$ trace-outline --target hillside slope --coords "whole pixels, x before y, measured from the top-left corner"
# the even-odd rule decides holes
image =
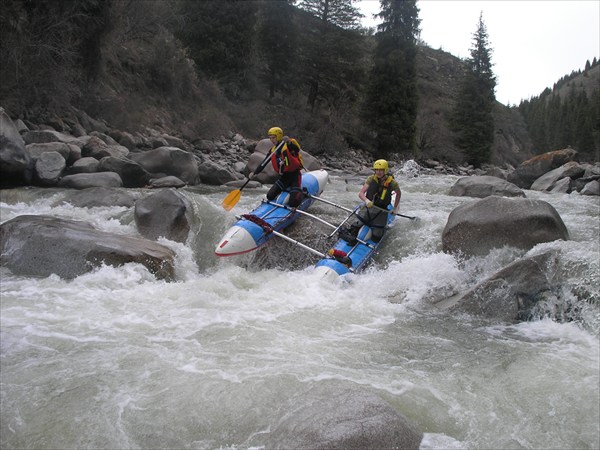
[[[458,95],[461,78],[465,67],[460,59],[444,51],[421,46],[418,56],[419,96],[419,107],[417,127],[417,142],[422,152],[420,156],[424,158],[433,158],[454,163],[463,162],[463,157],[453,142],[453,135],[448,126],[448,121]],[[495,123],[495,139],[492,151],[492,163],[497,165],[510,164],[515,165],[532,156],[532,147],[526,125],[521,115],[516,108],[509,108],[498,102],[493,112]]]

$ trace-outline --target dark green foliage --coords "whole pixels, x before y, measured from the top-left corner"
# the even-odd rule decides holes
[[[260,5],[256,36],[259,59],[258,69],[260,79],[268,86],[269,98],[274,98],[276,90],[283,93],[289,92],[297,82],[296,59],[298,40],[298,30],[293,19],[293,8],[287,1],[279,1],[263,0]]]
[[[195,62],[198,70],[210,79],[218,81],[230,98],[237,98],[245,87],[252,60],[252,38],[257,16],[258,2],[242,0],[181,0],[181,16],[184,22],[177,30],[176,35],[189,50],[190,55]]]
[[[470,51],[471,56],[467,61],[467,67],[456,104],[451,119],[451,127],[456,134],[456,144],[463,152],[467,161],[475,166],[479,166],[490,161],[491,151],[494,140],[494,122],[492,112],[495,102],[495,96],[494,92],[496,81],[492,70],[491,55],[486,28],[481,14],[478,27],[473,37],[473,46]]]
[[[364,16],[352,4],[354,0],[301,0],[299,6],[304,10],[310,13],[325,23],[337,26],[343,29],[357,29],[360,25],[360,19]]]
[[[363,78],[363,68],[361,64],[364,51],[364,43],[362,36],[356,28],[361,15],[352,5],[352,0],[305,0],[299,5],[317,19],[310,24],[307,20],[303,23],[302,48],[297,66],[304,82],[308,88],[307,103],[312,111],[319,100],[323,100],[327,106],[332,106],[333,100],[343,96],[355,97]]]
[[[58,107],[63,106],[79,95],[79,84],[82,79],[95,79],[102,69],[102,55],[100,50],[105,35],[110,26],[109,20],[110,0],[80,0],[65,1],[43,0],[32,1],[22,0],[8,0],[3,2],[0,12],[0,80],[0,97],[16,100],[15,104],[4,105],[16,109],[53,106]]]
[[[417,91],[416,56],[417,51],[416,44],[419,32],[418,8],[415,1],[389,0],[381,0],[381,11],[380,16],[383,20],[376,35],[376,45],[373,64],[366,91],[363,109],[363,116],[376,140],[379,152],[383,155],[397,153],[411,153],[415,148],[416,118],[418,102]]]
[[[519,109],[526,121],[534,147],[538,153],[570,147],[578,151],[580,159],[591,162],[600,160],[600,89],[596,81],[591,81],[588,89],[574,82],[577,77],[581,76],[585,79],[591,70],[598,70],[598,63],[595,58],[592,64],[587,61],[585,72],[574,71],[568,76],[562,77],[554,86],[553,90],[547,89],[539,96],[521,102]]]

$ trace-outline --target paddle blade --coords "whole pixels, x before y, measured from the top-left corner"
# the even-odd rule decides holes
[[[223,201],[222,206],[225,210],[229,211],[237,204],[240,199],[241,195],[241,191],[240,189],[236,189],[236,190],[231,191]]]

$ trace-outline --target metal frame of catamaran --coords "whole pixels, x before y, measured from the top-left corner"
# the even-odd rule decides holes
[[[360,205],[359,205],[352,210],[343,206],[325,199],[305,193],[305,195],[309,196],[313,199],[338,208],[349,213],[347,217],[337,225],[331,223],[313,214],[300,210],[296,210],[300,214],[317,221],[333,229],[333,231],[325,237],[331,238],[340,230],[343,225],[347,223],[353,215],[356,215]],[[283,239],[291,243],[324,259],[333,259],[342,262],[338,257],[323,253],[301,242],[273,229],[265,222],[263,227],[259,218],[252,218],[251,215],[242,215],[237,218],[245,218],[254,222],[262,226],[265,231]],[[373,245],[365,240],[356,237],[357,242],[370,248],[373,252],[369,257],[370,260],[377,252],[377,248]],[[382,208],[374,207],[393,215],[407,218],[411,220],[418,220],[417,217],[394,213],[388,210]],[[291,211],[295,210],[293,209],[286,205],[266,200],[262,202]],[[354,268],[348,266],[348,271],[355,272]],[[343,256],[348,256],[345,252]]]

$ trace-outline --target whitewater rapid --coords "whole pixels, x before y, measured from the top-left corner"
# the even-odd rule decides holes
[[[450,315],[435,308],[435,302],[466,289],[523,255],[523,251],[500,249],[485,257],[462,262],[441,251],[441,234],[451,210],[469,199],[446,195],[456,176],[408,176],[398,172],[402,192],[401,213],[418,216],[420,221],[396,220],[373,266],[347,283],[331,283],[316,276],[312,268],[317,258],[281,240],[254,254],[222,259],[213,255],[215,245],[235,219],[234,214],[247,212],[262,199],[267,189],[245,189],[238,205],[229,213],[219,207],[227,189],[202,186],[182,190],[194,206],[193,234],[184,245],[161,239],[177,253],[177,282],[158,281],[141,265],[130,264],[117,268],[105,266],[73,279],[19,277],[0,267],[1,390],[0,448],[261,448],[270,430],[311,386],[344,383],[376,393],[426,433],[420,448],[600,448],[599,307],[600,300],[599,237],[600,204],[598,198],[526,191],[528,197],[545,200],[556,208],[570,232],[570,241],[542,244],[530,252],[560,249],[570,305],[555,305],[564,308],[563,322],[540,316],[537,320],[516,324],[495,323],[464,315]],[[102,230],[137,236],[132,210],[124,207],[76,208],[61,202],[65,192],[57,189],[21,189],[1,192],[0,221],[24,214],[44,214],[85,221]],[[363,178],[334,173],[323,197],[352,208]],[[327,249],[326,229],[302,217],[289,233],[321,249]],[[331,222],[345,218],[345,213],[320,204],[310,210]]]

